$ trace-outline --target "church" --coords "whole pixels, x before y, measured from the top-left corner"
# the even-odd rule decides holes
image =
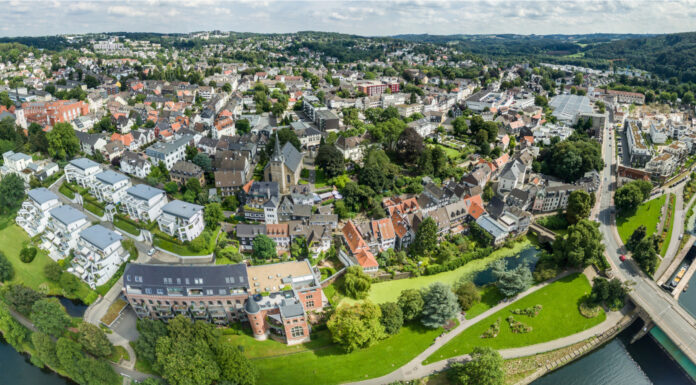
[[[264,180],[270,182],[277,182],[280,194],[285,194],[289,193],[290,187],[294,185],[299,184],[301,171],[303,167],[303,156],[290,142],[286,142],[281,150],[278,138],[276,133],[274,153],[265,167],[264,172]]]

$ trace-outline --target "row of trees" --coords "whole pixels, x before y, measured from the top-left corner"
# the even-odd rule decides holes
[[[637,209],[639,205],[650,197],[650,194],[653,187],[651,182],[643,180],[635,180],[621,186],[615,193],[614,198],[614,202],[616,207],[619,212],[625,215],[629,215]]]

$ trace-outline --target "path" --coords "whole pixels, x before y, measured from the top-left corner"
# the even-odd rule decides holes
[[[502,302],[470,320],[460,319],[461,324],[443,336],[436,339],[434,343],[402,367],[386,375],[353,383],[361,385],[378,385],[410,380],[421,378],[442,370],[453,360],[460,360],[469,356],[467,355],[451,358],[426,365],[422,365],[423,361],[466,329],[509,305],[513,302],[523,298],[560,279],[577,271],[567,271],[556,277],[533,287],[521,293],[510,301]],[[608,313],[607,319],[599,325],[574,335],[543,343],[522,348],[510,349],[501,352],[512,357],[518,354],[525,356],[544,352],[566,346],[586,339],[594,335],[599,334],[615,325],[624,316],[619,312]]]

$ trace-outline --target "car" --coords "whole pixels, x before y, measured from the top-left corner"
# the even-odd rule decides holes
[[[626,260],[627,258],[626,256],[622,254],[620,257],[620,259],[622,262]]]
[[[155,252],[155,249],[153,248],[151,248],[147,253],[148,256],[152,256]]]

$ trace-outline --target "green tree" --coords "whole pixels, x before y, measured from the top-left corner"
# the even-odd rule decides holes
[[[494,191],[492,186],[492,182],[487,182],[483,191],[483,193],[482,197],[485,202],[489,202],[495,195],[495,191]]]
[[[17,350],[21,350],[29,335],[29,330],[17,321],[9,312],[3,304],[0,308],[0,328],[3,332],[3,335],[6,341]]]
[[[460,310],[457,299],[448,285],[437,282],[428,287],[423,293],[423,309],[421,315],[421,323],[428,328],[434,329],[443,326],[449,320],[455,317]]]
[[[71,321],[64,308],[56,298],[47,298],[36,301],[32,307],[31,315],[30,317],[36,328],[45,333],[55,337],[63,335],[63,334],[70,325]]]
[[[55,369],[59,368],[59,363],[58,358],[56,354],[56,344],[51,337],[41,332],[32,333],[31,338],[32,344],[38,355],[39,359],[47,365]]]
[[[61,266],[56,263],[51,261],[48,264],[44,266],[44,274],[48,280],[54,282],[58,282],[63,274],[63,270]]]
[[[600,224],[584,219],[569,227],[568,232],[564,237],[557,237],[552,246],[555,258],[561,266],[584,267],[593,264],[599,267],[604,267],[606,263],[603,254],[604,250],[604,246],[602,242],[602,236],[598,229]]]
[[[173,181],[169,181],[171,182],[167,182],[164,186],[164,190],[169,194],[173,194],[176,193],[179,189],[179,187],[177,183]]]
[[[491,265],[493,275],[496,280],[496,285],[499,291],[506,297],[511,297],[516,295],[530,287],[534,281],[530,269],[525,265],[521,265],[513,269],[507,270],[507,263],[501,259],[493,262]]]
[[[229,343],[219,343],[216,348],[216,360],[220,369],[220,379],[225,382],[237,385],[255,385],[258,377],[258,371],[251,361],[245,356],[240,348]]]
[[[207,226],[212,229],[218,226],[220,222],[224,220],[224,214],[222,208],[220,204],[215,202],[216,203],[210,203],[205,206],[204,213],[204,220]]]
[[[78,327],[78,341],[84,350],[96,357],[107,358],[113,353],[113,347],[111,343],[107,338],[103,330],[96,326],[86,322],[81,322]]]
[[[651,237],[646,237],[639,242],[632,254],[633,258],[646,273],[651,276],[654,274],[658,264],[659,259],[654,239]]]
[[[481,296],[476,286],[473,282],[466,280],[468,281],[461,282],[457,285],[454,292],[456,296],[461,309],[465,311],[470,309],[470,308],[481,300]]]
[[[492,348],[488,347],[475,347],[471,354],[471,360],[464,364],[458,372],[459,383],[465,385],[471,384],[482,385],[501,385],[505,383],[505,372],[503,366],[503,359],[499,353]]]
[[[643,200],[643,195],[640,189],[636,184],[628,183],[617,190],[614,195],[614,202],[616,207],[620,212],[625,213],[629,213],[635,211],[640,204]]]
[[[34,247],[26,246],[25,246],[21,249],[19,257],[22,262],[27,263],[31,263],[34,259],[38,251],[38,249]]]
[[[191,191],[193,194],[197,196],[202,190],[202,188],[200,182],[197,178],[189,178],[186,182],[186,189],[187,191]]]
[[[0,251],[0,282],[5,282],[11,280],[14,276],[14,268],[10,262],[2,251]]]
[[[30,313],[35,302],[43,298],[43,295],[22,284],[11,284],[6,286],[3,292],[3,297],[8,304],[17,311],[25,315]]]
[[[285,144],[285,143],[289,142],[299,151],[301,151],[301,144],[296,134],[292,129],[288,127],[284,127],[276,131],[280,146],[278,147],[282,148]],[[265,149],[265,152],[269,158],[273,154],[275,146],[275,141],[276,135],[271,135]]]
[[[400,294],[398,298],[397,303],[402,310],[403,316],[405,321],[411,321],[415,319],[421,315],[424,306],[424,302],[422,294],[419,290],[413,289],[404,289]]]
[[[250,132],[251,129],[249,121],[246,119],[240,119],[235,122],[235,128],[238,134],[243,135],[249,132]]]
[[[207,155],[203,153],[198,153],[192,158],[192,162],[200,167],[206,172],[210,172],[212,169],[212,163],[211,158]]]
[[[371,287],[371,277],[365,273],[360,266],[351,266],[346,269],[343,286],[344,290],[349,297],[356,299],[361,299],[366,297]]]
[[[345,172],[345,161],[342,153],[333,145],[323,144],[319,148],[315,161],[317,166],[322,169],[326,178],[332,178],[342,174]]]
[[[46,135],[46,133],[41,126],[35,123],[31,123],[28,127],[28,141],[30,148],[31,152],[39,152],[43,154],[48,154],[48,141]]]
[[[469,129],[469,127],[466,120],[467,119],[462,116],[455,118],[452,122],[453,129],[456,136],[462,137],[466,135]]]
[[[342,305],[338,307],[327,323],[333,341],[342,347],[345,351],[350,352],[358,349],[367,347],[386,336],[383,326],[380,321],[381,315],[380,307],[368,301],[351,305]]]
[[[542,173],[549,174],[557,177],[567,182],[575,182],[587,172],[593,170],[600,170],[604,165],[601,154],[601,148],[597,142],[589,139],[584,139],[570,140],[561,141],[544,148],[540,154],[539,159],[542,163]]]
[[[410,164],[415,162],[419,158],[425,147],[423,139],[413,127],[406,127],[400,134],[396,143],[398,154],[402,162]]]
[[[4,213],[10,212],[20,206],[25,197],[24,187],[24,183],[19,176],[11,172],[0,180],[0,211]]]
[[[253,243],[253,249],[252,256],[256,259],[260,260],[264,260],[274,258],[277,256],[276,245],[274,241],[264,234],[259,234],[254,238]]]
[[[138,331],[139,337],[133,344],[133,347],[136,353],[138,359],[146,361],[153,364],[156,364],[156,346],[157,342],[160,338],[169,335],[165,324],[160,321],[158,321],[147,319],[138,319],[136,322],[136,327]],[[155,369],[158,370],[160,369],[155,365]]]
[[[414,241],[409,248],[410,254],[414,256],[427,256],[436,250],[438,241],[437,238],[438,227],[432,217],[426,217],[420,224],[417,229]]]
[[[388,302],[380,304],[380,309],[382,314],[381,318],[381,322],[384,327],[385,333],[392,335],[397,334],[403,325],[404,321],[403,313],[401,309],[397,303],[393,302]]]
[[[636,250],[641,241],[646,237],[647,231],[646,227],[644,225],[640,225],[639,227],[635,229],[626,244],[626,248],[630,251]]]
[[[569,224],[576,224],[579,220],[588,218],[592,208],[593,200],[590,194],[583,190],[575,190],[569,195],[566,216]]]
[[[80,143],[73,128],[70,123],[58,123],[54,125],[53,129],[46,134],[46,138],[48,142],[48,151],[49,155],[57,159],[65,160],[73,158],[80,150]]]

